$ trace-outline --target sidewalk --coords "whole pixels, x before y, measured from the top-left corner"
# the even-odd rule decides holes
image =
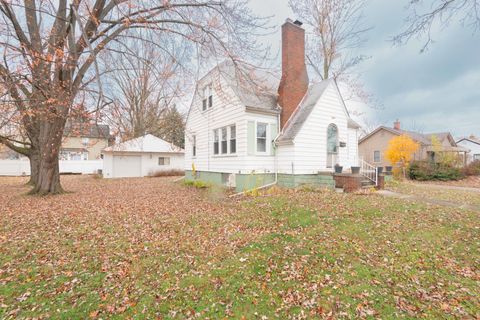
[[[473,205],[443,200],[437,199],[430,199],[413,195],[404,194],[387,190],[380,190],[376,193],[386,197],[391,197],[401,199],[410,200],[418,202],[422,202],[428,204],[464,209],[472,210],[476,211],[480,211],[480,206]],[[465,188],[457,187],[458,188],[463,188],[459,190],[465,190]],[[477,188],[472,188],[475,189]],[[479,189],[475,190],[476,191]]]

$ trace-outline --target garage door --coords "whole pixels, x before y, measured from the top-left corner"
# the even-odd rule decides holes
[[[141,177],[141,156],[125,156],[115,155],[113,158],[113,177]]]

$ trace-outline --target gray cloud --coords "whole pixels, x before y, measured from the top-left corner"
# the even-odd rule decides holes
[[[416,127],[427,131],[451,131],[454,135],[480,134],[480,32],[476,34],[454,22],[447,28],[438,28],[434,34],[435,41],[425,53],[419,54],[425,39],[413,39],[408,44],[401,46],[393,46],[389,39],[402,30],[406,13],[405,8],[408,1],[399,1],[371,0],[365,10],[365,17],[369,24],[374,27],[368,34],[369,40],[359,52],[372,57],[359,70],[367,88],[384,106],[383,110],[370,110],[370,123],[382,123],[389,124],[398,117],[406,127]],[[259,15],[272,16],[272,23],[279,28],[287,17],[294,17],[288,6],[288,0],[251,0],[251,6]],[[279,48],[280,32],[265,39],[271,43],[273,53]]]

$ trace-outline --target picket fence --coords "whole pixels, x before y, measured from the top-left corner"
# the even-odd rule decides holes
[[[59,165],[60,173],[88,174],[98,173],[98,171],[103,169],[103,160],[60,160]],[[30,165],[28,159],[22,159],[20,160],[0,160],[0,176],[19,176],[30,175]]]

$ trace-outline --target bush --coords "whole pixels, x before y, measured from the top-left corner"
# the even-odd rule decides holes
[[[149,173],[149,176],[152,177],[159,177],[178,176],[182,176],[185,174],[183,170],[171,169],[172,170],[167,170],[157,171]]]
[[[463,174],[466,176],[471,176],[480,175],[480,160],[475,160],[463,168]]]
[[[192,186],[198,189],[205,189],[210,187],[210,184],[207,183],[203,181],[199,180],[184,180],[184,185],[188,186]]]
[[[454,166],[445,164],[428,162],[429,161],[417,161],[411,163],[408,169],[408,174],[410,179],[422,181],[435,180],[445,181],[462,179],[464,177],[461,169]]]

